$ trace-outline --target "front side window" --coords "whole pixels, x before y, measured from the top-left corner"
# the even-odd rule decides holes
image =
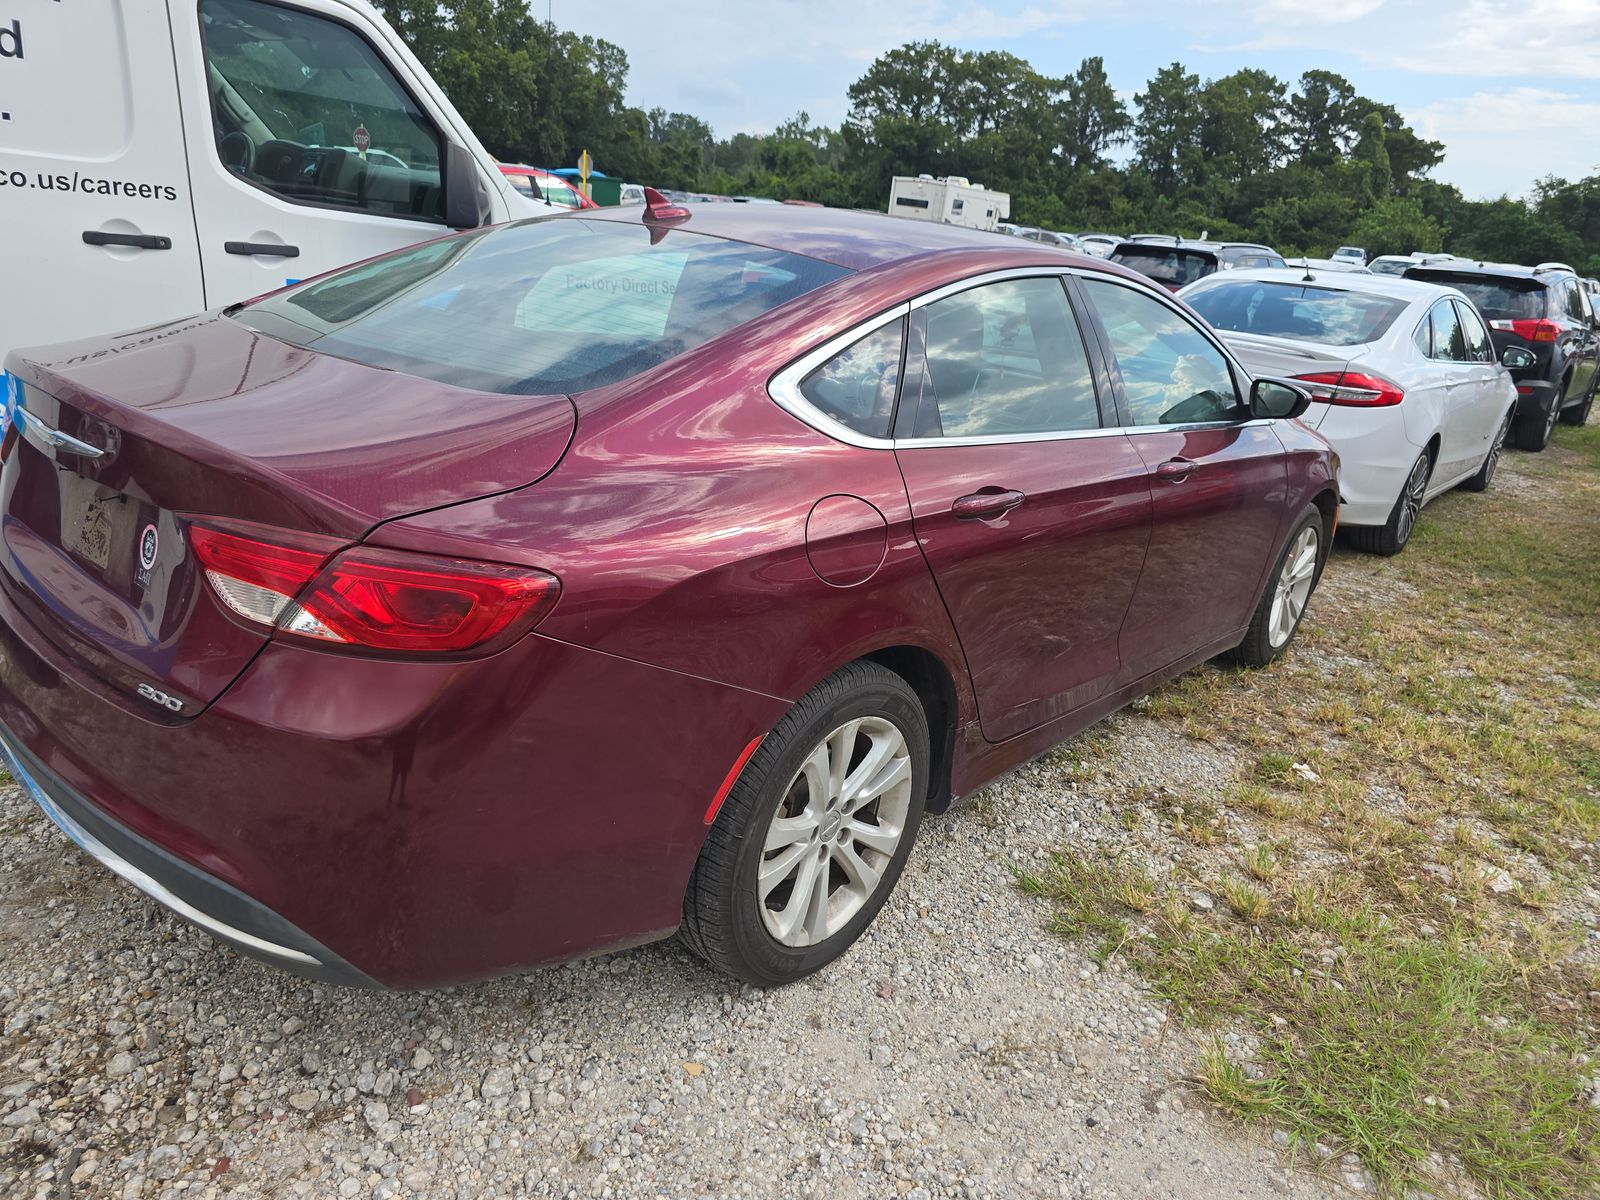
[[[1464,329],[1454,305],[1446,299],[1436,304],[1431,311],[1433,354],[1434,360],[1462,362],[1470,361],[1468,353]]]
[[[563,220],[528,221],[423,244],[271,296],[239,311],[236,320],[278,338],[337,356],[472,389],[518,394],[572,393],[620,382],[686,352],[786,302],[849,273],[839,266],[754,245],[672,229],[657,242],[644,224]]]
[[[1493,363],[1494,355],[1491,340],[1488,331],[1475,311],[1467,303],[1455,302],[1464,333],[1468,360],[1480,363]]]
[[[923,391],[914,432],[916,436],[972,437],[1063,432],[1098,428],[1100,422],[1095,390],[1083,341],[1060,280],[1054,276],[1004,281],[976,287],[926,306],[926,367]]]
[[[1186,319],[1162,303],[1127,286],[1083,278],[1082,285],[1097,310],[1114,354],[1134,425],[1143,426],[1236,420],[1243,414],[1228,361],[1218,348]]]
[[[217,152],[222,163],[235,176],[290,201],[337,207],[387,216],[443,222],[442,136],[362,35],[334,20],[258,0],[201,0],[200,12]]]
[[[800,392],[813,406],[856,432],[879,438],[888,438],[891,429],[901,364],[905,322],[899,319],[869,334],[849,346],[809,373],[799,384]]]

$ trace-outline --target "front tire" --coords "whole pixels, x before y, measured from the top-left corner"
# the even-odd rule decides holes
[[[1363,526],[1347,526],[1349,541],[1359,550],[1384,556],[1397,555],[1408,543],[1426,497],[1427,486],[1431,475],[1432,459],[1425,450],[1416,461],[1410,471],[1386,523],[1379,527]]]
[[[926,717],[915,691],[899,676],[874,662],[852,662],[813,688],[784,716],[747,763],[714,822],[686,890],[680,938],[716,969],[760,987],[778,986],[799,980],[835,960],[861,935],[893,890],[916,838],[928,789],[929,739]]]
[[[1294,526],[1242,642],[1232,653],[1234,660],[1248,666],[1263,667],[1280,655],[1291,642],[1300,625],[1306,606],[1319,578],[1326,555],[1327,533],[1320,510],[1314,505],[1307,505]]]

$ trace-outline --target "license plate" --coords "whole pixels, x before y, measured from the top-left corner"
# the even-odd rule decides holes
[[[114,537],[116,511],[121,505],[108,501],[91,481],[69,477],[65,495],[63,543],[68,550],[104,571],[109,565]]]

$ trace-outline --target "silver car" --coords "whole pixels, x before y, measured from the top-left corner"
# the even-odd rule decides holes
[[[1290,269],[1238,270],[1208,276],[1178,293],[1212,325],[1254,375],[1292,378],[1312,391],[1313,403],[1301,420],[1327,438],[1340,454],[1341,523],[1360,547],[1379,554],[1395,554],[1407,543],[1423,504],[1452,487],[1482,491],[1492,480],[1517,399],[1508,367],[1525,366],[1532,356],[1525,350],[1509,347],[1505,363],[1496,361],[1488,327],[1472,301],[1456,289],[1366,273]]]

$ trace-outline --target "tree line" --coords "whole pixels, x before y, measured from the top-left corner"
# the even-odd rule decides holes
[[[969,51],[931,41],[909,43],[882,55],[848,88],[849,113],[838,128],[817,125],[802,111],[766,136],[740,133],[722,139],[696,115],[626,105],[627,55],[616,44],[558,29],[531,14],[527,0],[381,0],[381,8],[491,152],[503,160],[550,166],[571,165],[586,147],[606,174],[666,188],[790,199],[883,210],[894,175],[960,175],[1010,194],[1013,222],[1069,231],[1159,232],[1265,242],[1288,254],[1325,254],[1340,243],[1362,244],[1371,254],[1440,250],[1502,262],[1568,261],[1586,274],[1600,275],[1600,174],[1577,181],[1542,177],[1527,199],[1467,200],[1458,188],[1431,178],[1446,148],[1417,134],[1392,105],[1360,95],[1342,75],[1314,69],[1289,82],[1257,68],[1207,80],[1176,62],[1158,71],[1128,105],[1111,87],[1101,57],[1088,57],[1066,77],[1043,76],[1021,57],[999,51]]]

